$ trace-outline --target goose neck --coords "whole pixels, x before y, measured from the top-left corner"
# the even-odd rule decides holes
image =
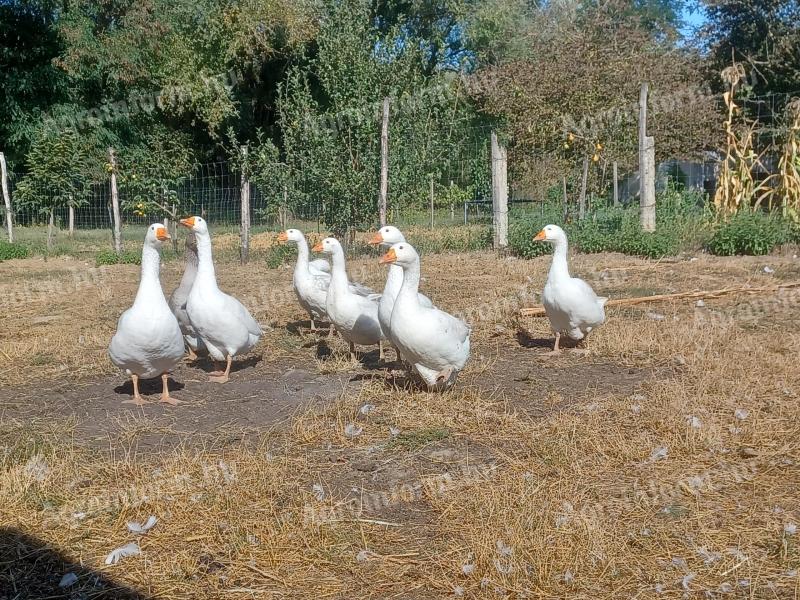
[[[198,256],[197,279],[207,282],[211,282],[216,285],[215,269],[213,261],[211,241],[210,236],[206,234],[204,235],[197,235],[197,252]]]
[[[335,248],[331,255],[331,279],[330,286],[338,293],[347,291],[348,281],[344,253],[341,248]]]
[[[415,262],[409,265],[402,267],[403,271],[403,278],[402,283],[398,297],[403,296],[417,298],[420,278],[420,264],[418,259]]]
[[[151,297],[156,290],[163,296],[160,283],[160,255],[157,249],[145,243],[142,251],[140,283],[135,302]]]
[[[567,258],[568,252],[568,244],[566,239],[558,239],[555,243],[553,258],[548,277],[550,279],[570,278]]]

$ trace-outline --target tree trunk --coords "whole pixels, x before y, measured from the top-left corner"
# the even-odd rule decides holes
[[[0,188],[1,188],[4,201],[6,226],[9,243],[13,243],[14,239],[13,234],[11,197],[9,191],[7,169],[4,153],[0,152]]]
[[[52,250],[52,241],[54,233],[54,209],[50,208],[48,229],[47,242],[47,247],[48,255]]]
[[[379,198],[379,218],[381,227],[386,226],[387,210],[388,182],[388,133],[389,111],[389,99],[387,96],[383,101],[381,141],[381,168]]]
[[[241,264],[247,263],[249,259],[250,217],[250,186],[248,177],[246,172],[243,168],[241,175],[241,188],[240,192],[241,208],[241,225],[240,229],[241,247]],[[244,159],[243,164],[247,163],[247,146],[242,149]]]

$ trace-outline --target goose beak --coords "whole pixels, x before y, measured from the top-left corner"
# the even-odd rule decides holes
[[[397,258],[395,251],[392,247],[388,252],[381,257],[379,261],[380,264],[392,264],[396,262]]]
[[[194,227],[194,223],[195,221],[194,217],[191,217],[180,220],[180,224],[190,229]]]
[[[315,244],[312,249],[313,252],[321,252],[323,251],[323,247],[321,242],[319,242]]]
[[[368,243],[372,245],[378,245],[382,243],[383,243],[383,238],[381,233],[380,232],[376,232],[369,241]]]
[[[533,241],[542,241],[546,240],[546,232],[542,229],[533,239]]]
[[[287,232],[283,231],[279,233],[277,240],[280,243],[284,243],[288,242],[288,236]]]
[[[156,238],[160,241],[164,242],[162,241],[170,240],[171,238],[167,231],[165,227],[160,227],[156,229],[156,234],[155,232]]]

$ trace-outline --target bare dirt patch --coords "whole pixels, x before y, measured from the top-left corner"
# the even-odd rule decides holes
[[[525,261],[480,254],[425,256],[423,289],[442,307],[465,315],[473,324],[473,357],[452,393],[432,394],[388,377],[374,350],[365,348],[359,363],[350,363],[342,340],[310,336],[289,289],[289,270],[221,263],[222,288],[236,293],[269,328],[255,352],[224,386],[208,384],[203,367],[183,365],[173,376],[183,406],[134,409],[120,403],[130,389],[104,356],[117,317],[133,298],[137,268],[116,265],[96,282],[80,283],[66,260],[43,293],[35,293],[51,267],[27,262],[1,283],[4,292],[34,295],[2,318],[0,384],[0,519],[32,534],[42,543],[80,557],[83,570],[74,593],[96,594],[93,574],[113,575],[119,585],[160,599],[255,597],[409,598],[468,597],[651,597],[657,588],[672,596],[717,595],[726,589],[754,597],[794,597],[800,556],[789,525],[800,522],[796,481],[800,462],[796,365],[800,336],[791,326],[800,316],[795,297],[723,298],[705,303],[665,302],[610,311],[607,323],[590,338],[588,357],[567,350],[559,358],[544,358],[553,340],[545,319],[517,319],[517,308],[538,302],[550,259]],[[789,256],[651,262],[617,255],[575,256],[571,269],[610,297],[795,281],[798,263]],[[144,554],[115,568],[102,565],[108,550],[129,541],[124,522],[144,519],[157,514],[160,524],[139,540]],[[351,273],[379,289],[384,273],[371,258],[351,261]],[[180,275],[179,265],[166,264],[163,278],[168,291]],[[7,543],[0,538],[0,555],[11,556]]]

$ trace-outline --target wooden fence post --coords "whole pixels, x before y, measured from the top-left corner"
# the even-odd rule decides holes
[[[656,201],[655,194],[655,149],[654,138],[647,135],[647,122],[648,82],[643,82],[641,88],[639,102],[639,161],[640,183],[640,221],[643,231],[654,232],[656,227],[655,210]]]
[[[433,230],[434,228],[434,180],[432,176],[430,178],[430,229]]]
[[[583,160],[581,187],[579,202],[579,220],[584,220],[586,209],[586,196],[588,180],[588,164],[589,160],[587,155]]]
[[[11,205],[11,199],[9,191],[7,168],[5,157],[3,152],[0,152],[0,180],[5,208],[5,217],[8,239],[9,243],[13,243],[13,231]]]
[[[248,150],[246,146],[242,148],[242,155],[241,188],[240,194],[241,206],[241,225],[240,229],[241,247],[240,256],[241,264],[247,263],[249,259],[250,216],[250,186],[247,171],[247,160]]]
[[[618,165],[617,161],[613,161],[613,207],[619,207],[619,201],[618,178]]]
[[[379,211],[380,227],[386,226],[387,210],[388,182],[388,134],[389,112],[389,97],[385,97],[383,101],[381,141],[381,169],[379,199]]]
[[[493,207],[493,241],[494,249],[498,250],[506,248],[508,244],[508,193],[507,170],[507,153],[505,148],[499,144],[496,133],[492,131],[491,136],[492,195]]]
[[[111,182],[110,180],[112,205],[113,227],[114,247],[116,254],[121,254],[122,249],[121,244],[121,222],[119,200],[116,175],[116,162],[114,150],[111,146],[108,150],[109,154],[109,159],[111,170]]]

